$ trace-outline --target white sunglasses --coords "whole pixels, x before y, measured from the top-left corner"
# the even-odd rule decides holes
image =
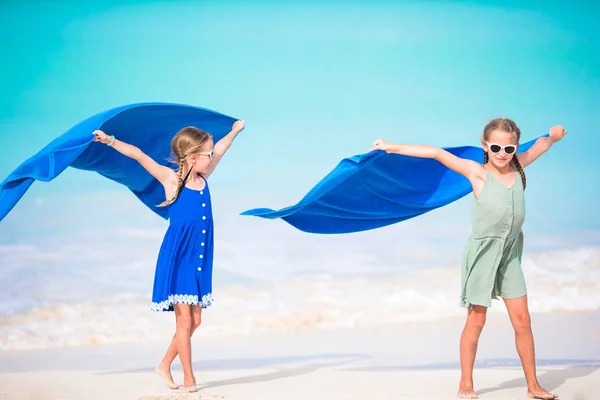
[[[486,141],[486,145],[487,144],[490,151],[494,154],[498,154],[502,150],[508,155],[514,154],[518,146],[514,145],[507,145],[503,146],[499,144],[494,143],[490,143]]]
[[[208,155],[211,160],[213,159],[214,155],[214,150],[209,151],[211,152],[201,152],[197,154],[202,155]]]

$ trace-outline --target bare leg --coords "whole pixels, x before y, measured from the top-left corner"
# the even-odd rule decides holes
[[[184,380],[184,384],[181,390],[188,392],[192,392],[196,390],[194,374],[192,370],[191,355],[191,346],[190,335],[192,323],[191,306],[187,304],[175,304],[174,309],[176,317],[176,325],[175,344],[183,370]]]
[[[473,369],[478,345],[478,341],[485,323],[486,319],[487,308],[482,306],[474,305],[473,308],[468,310],[466,323],[461,336],[460,345],[461,378],[457,395],[460,398],[474,399],[478,398],[473,385]]]
[[[172,339],[168,349],[163,359],[155,369],[156,372],[164,379],[170,389],[178,389],[179,387],[173,380],[172,375],[170,370],[172,362],[177,354],[175,339],[175,334]]]
[[[176,335],[174,335],[171,341],[168,349],[163,359],[156,368],[156,372],[162,377],[164,378],[169,388],[174,389],[178,389],[179,387],[173,380],[170,369],[172,363],[178,354],[176,344]],[[194,305],[191,305],[191,311],[192,323],[190,331],[190,338],[194,332],[201,324],[201,317],[202,307]]]
[[[534,339],[532,334],[530,316],[528,309],[527,296],[522,297],[511,299],[504,299],[515,334],[516,347],[521,360],[528,387],[528,395],[530,398],[543,399],[554,399],[559,396],[548,392],[539,385],[536,374]]]

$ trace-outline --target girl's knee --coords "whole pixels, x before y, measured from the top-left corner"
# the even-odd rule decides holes
[[[201,324],[201,319],[199,318],[195,319],[193,319],[191,326],[192,331],[196,330]]]
[[[473,328],[482,329],[484,328],[486,320],[486,315],[484,314],[482,315],[475,316],[473,317],[468,319],[467,322],[468,325]]]
[[[519,313],[513,317],[513,324],[515,331],[526,331],[531,329],[531,321],[529,313]]]
[[[179,329],[185,329],[189,331],[192,327],[193,321],[192,317],[189,315],[179,315],[177,318],[176,322],[178,330]]]
[[[471,311],[470,309],[467,319],[467,325],[472,328],[483,329],[484,325],[485,325],[486,319],[487,308],[483,307],[475,306]]]

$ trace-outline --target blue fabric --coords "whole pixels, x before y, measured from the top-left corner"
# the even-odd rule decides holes
[[[170,205],[170,225],[164,237],[159,254],[155,274],[152,299],[152,310],[157,311],[173,311],[173,305],[178,303],[199,305],[206,309],[212,304],[212,281],[214,238],[211,200],[208,185],[205,179],[205,188],[201,190],[195,190],[184,187],[176,201]]]
[[[337,234],[364,231],[389,225],[412,218],[448,204],[461,198],[472,191],[471,183],[464,177],[435,160],[386,153],[382,151],[376,151],[344,159],[302,199],[295,205],[277,210],[266,208],[258,208],[245,211],[241,215],[255,216],[268,219],[280,218],[301,231],[322,234]],[[457,156],[483,163],[483,152],[480,147],[465,146],[445,149]],[[520,146],[518,152],[524,152],[536,142],[533,140]]]
[[[17,167],[0,186],[0,221],[9,213],[35,180],[49,182],[68,167],[97,172],[102,175],[127,187],[147,206],[157,214],[167,220],[170,209],[155,207],[165,199],[164,188],[139,163],[97,142],[93,142],[92,131],[99,129],[124,141],[135,145],[162,165],[168,165],[167,160],[170,154],[170,141],[179,130],[186,126],[195,126],[212,134],[216,142],[230,131],[236,119],[207,109],[186,105],[163,103],[137,103],[114,108],[95,115],[79,123],[50,143],[40,151]]]

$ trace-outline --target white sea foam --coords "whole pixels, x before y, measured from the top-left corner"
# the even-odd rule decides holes
[[[294,229],[283,222],[239,217],[231,209],[241,209],[239,203],[227,210],[217,199],[215,206],[216,234],[214,282],[216,303],[203,316],[201,335],[240,335],[266,331],[337,328],[431,319],[465,314],[458,306],[460,279],[459,264],[462,250],[469,233],[470,202],[432,212],[421,217],[385,228],[349,235],[310,235]],[[150,311],[150,297],[157,254],[167,223],[156,218],[132,196],[102,194],[102,202],[120,205],[109,213],[97,213],[98,198],[47,199],[26,209],[29,220],[12,214],[2,221],[0,241],[0,349],[18,349],[138,341],[170,337],[174,325],[172,313],[157,314]],[[600,308],[600,237],[596,230],[582,233],[572,232],[557,236],[527,233],[524,267],[533,312],[595,310]],[[504,309],[501,302],[495,302],[492,312]],[[221,198],[236,201],[235,195]]]
[[[203,325],[199,334],[207,336],[221,336],[242,335],[260,332],[305,330],[378,325],[407,321],[427,320],[463,315],[465,311],[458,307],[460,276],[459,267],[426,269],[402,275],[343,276],[328,274],[299,277],[276,282],[264,281],[249,283],[218,285],[215,291],[216,303],[203,314]],[[49,304],[42,303],[30,310],[0,317],[0,349],[23,349],[139,341],[157,339],[167,340],[174,331],[174,313],[154,313],[148,310],[150,305],[148,295],[132,294],[119,294],[105,298]],[[529,289],[531,312],[600,310],[600,247],[591,247],[573,250],[534,254],[525,258],[523,265]],[[502,302],[493,302],[492,312],[504,310]]]

